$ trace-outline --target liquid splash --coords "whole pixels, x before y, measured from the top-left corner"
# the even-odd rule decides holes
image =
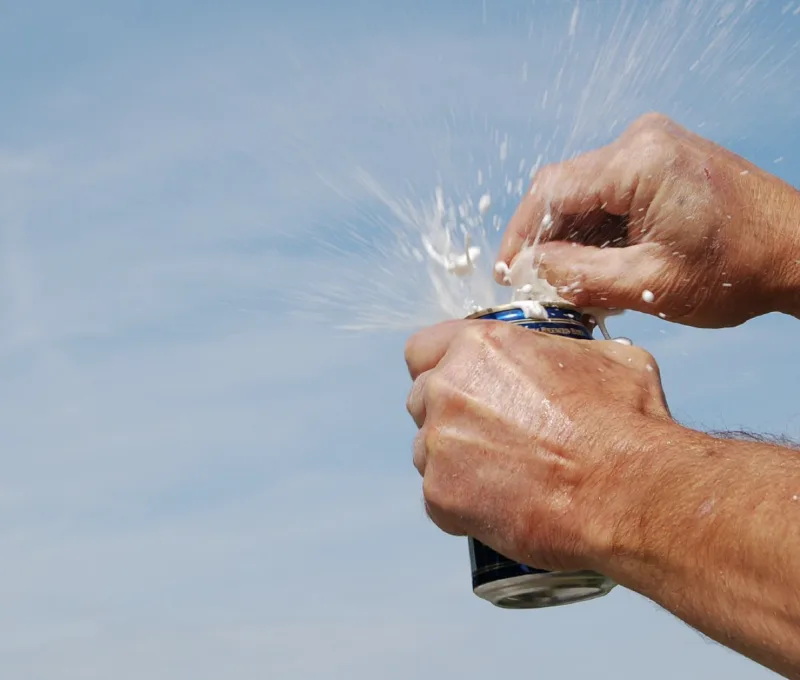
[[[537,23],[535,11],[528,25],[529,55],[518,66],[518,85],[529,113],[527,129],[504,131],[485,123],[481,153],[450,148],[450,166],[457,169],[428,190],[383,183],[364,170],[356,173],[347,190],[335,186],[341,198],[353,207],[356,217],[330,226],[315,238],[328,241],[335,258],[311,293],[306,287],[296,293],[299,306],[330,316],[339,327],[362,331],[413,330],[422,326],[514,300],[537,302],[559,301],[557,293],[535,275],[535,244],[549,225],[544,218],[530,253],[520,260],[528,263],[523,279],[506,272],[510,289],[494,282],[495,255],[503,227],[544,163],[563,161],[611,140],[633,119],[649,110],[661,110],[703,133],[709,113],[722,119],[746,104],[747,92],[784,87],[798,58],[798,39],[782,55],[772,50],[769,36],[800,26],[794,11],[785,11],[766,0],[667,0],[657,3],[625,1],[561,3],[545,22]],[[448,135],[457,129],[457,117],[451,110],[447,125]],[[602,315],[598,312],[601,331],[607,335]]]

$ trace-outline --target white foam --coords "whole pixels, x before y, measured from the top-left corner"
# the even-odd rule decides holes
[[[548,319],[548,313],[542,303],[532,300],[521,300],[516,303],[522,311],[526,318],[530,319],[543,320]]]
[[[527,301],[532,301],[540,303],[565,303],[556,290],[547,280],[539,276],[539,269],[535,262],[535,247],[530,247],[522,250],[515,258],[510,267],[502,262],[495,263],[495,271],[502,276],[503,282],[512,287],[512,302]]]
[[[439,252],[425,235],[422,238],[423,245],[430,259],[446,270],[449,273],[461,277],[466,277],[471,275],[475,268],[475,261],[480,256],[481,248],[472,245],[468,234],[465,239],[465,247],[463,252],[456,253],[449,250],[445,252]]]

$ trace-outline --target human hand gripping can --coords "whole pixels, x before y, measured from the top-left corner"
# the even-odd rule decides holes
[[[615,583],[601,574],[591,571],[550,572],[518,563],[503,556],[473,538],[469,538],[473,592],[498,607],[509,609],[534,609],[581,602],[605,595],[615,587]],[[466,318],[503,321],[534,330],[584,340],[592,340],[589,318],[574,307],[561,304],[541,304],[525,302],[509,304],[476,312]],[[537,313],[531,314],[529,308],[532,304]]]

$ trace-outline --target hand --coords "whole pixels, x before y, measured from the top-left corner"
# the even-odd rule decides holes
[[[541,234],[541,271],[554,286],[572,288],[563,297],[582,307],[616,307],[660,315],[677,322],[700,327],[732,327],[756,316],[776,310],[796,314],[800,306],[800,192],[736,155],[684,129],[660,115],[652,114],[640,118],[612,144],[567,162],[545,168],[534,178],[530,194],[523,200],[507,228],[499,259],[509,263],[525,243],[533,241],[545,215],[549,213],[554,223]]]
[[[512,559],[544,569],[597,569],[611,552],[615,525],[639,502],[646,502],[647,492],[635,500],[637,468],[658,465],[642,454],[626,455],[632,450],[640,451],[649,423],[671,422],[654,359],[643,350],[613,342],[572,340],[492,321],[454,321],[434,326],[411,337],[406,348],[406,360],[414,383],[408,399],[408,409],[420,429],[414,443],[414,464],[422,476],[427,513],[440,528],[451,534],[472,536]]]

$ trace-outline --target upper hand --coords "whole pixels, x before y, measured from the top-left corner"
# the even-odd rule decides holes
[[[773,311],[793,312],[800,283],[800,192],[736,155],[658,115],[652,113],[637,120],[621,137],[606,147],[540,171],[507,228],[499,258],[509,263],[525,243],[533,240],[545,214],[550,213],[554,224],[541,234],[542,273],[555,285],[573,288],[563,296],[581,307],[615,307],[662,315],[671,320],[699,327],[735,326],[755,316]],[[653,302],[642,297],[645,290],[653,292]]]

